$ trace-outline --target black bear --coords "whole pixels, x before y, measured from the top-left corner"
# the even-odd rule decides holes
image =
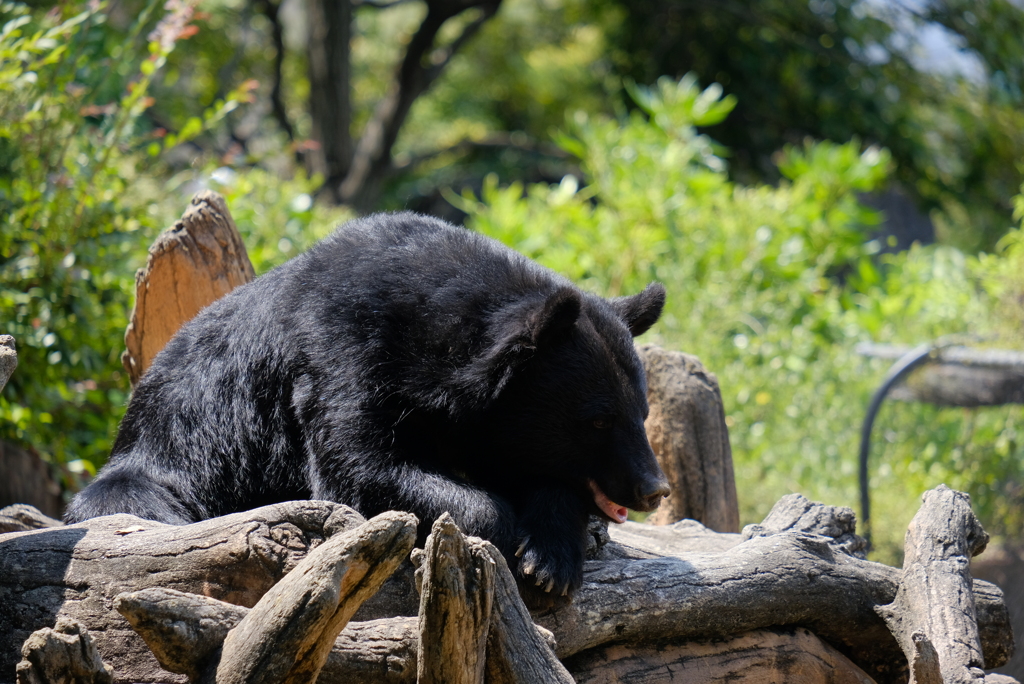
[[[448,510],[464,532],[495,542],[534,599],[569,595],[581,583],[587,521],[592,512],[621,523],[628,508],[651,511],[669,490],[643,430],[647,411],[645,377],[631,339],[655,323],[664,304],[664,287],[654,282],[639,294],[608,300],[583,292],[567,280],[493,240],[439,220],[406,212],[353,220],[303,254],[215,302],[186,324],[157,356],[133,394],[106,467],[68,506],[68,522],[120,512],[178,525],[289,499],[326,499],[348,504],[367,516],[395,508],[419,515],[421,539],[435,519]]]

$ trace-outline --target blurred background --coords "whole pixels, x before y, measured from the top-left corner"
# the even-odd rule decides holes
[[[17,338],[20,366],[0,396],[0,437],[9,483],[16,453],[37,464],[31,472],[54,511],[104,463],[130,390],[119,359],[138,270],[155,235],[181,215],[194,191],[207,187],[224,193],[259,274],[292,257],[349,216],[401,207],[431,213],[493,236],[605,297],[634,292],[655,278],[668,287],[667,313],[645,340],[697,355],[719,378],[732,441],[743,524],[760,521],[777,499],[790,492],[858,510],[857,443],[868,402],[893,360],[859,355],[858,343],[913,345],[944,340],[981,348],[1024,349],[1024,4],[1019,0],[764,0],[703,2],[682,0],[155,0],[0,2],[0,330]],[[1024,521],[1024,409],[1019,403],[970,409],[891,400],[878,414],[871,457],[875,560],[901,563],[903,534],[924,490],[941,483],[969,492],[987,531],[1003,540],[1019,539]]]

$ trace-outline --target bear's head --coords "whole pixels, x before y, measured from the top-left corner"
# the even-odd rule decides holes
[[[498,318],[490,347],[477,370],[487,377],[493,400],[486,429],[491,431],[495,453],[483,456],[510,486],[546,481],[563,482],[593,501],[593,510],[618,523],[626,520],[626,508],[651,512],[668,492],[668,486],[645,434],[644,423],[648,410],[644,372],[632,340],[655,324],[664,305],[665,291],[662,285],[654,282],[639,294],[608,300],[584,293],[570,285],[518,304]]]

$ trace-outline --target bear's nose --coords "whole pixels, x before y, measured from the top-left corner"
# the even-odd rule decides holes
[[[649,480],[638,486],[636,492],[636,498],[644,507],[640,510],[648,511],[652,511],[657,508],[661,500],[670,494],[670,488],[668,482],[664,479],[660,479]]]

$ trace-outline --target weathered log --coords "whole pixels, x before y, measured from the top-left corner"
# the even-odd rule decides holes
[[[76,621],[62,616],[53,628],[44,628],[36,631],[25,641],[21,650],[23,658],[17,665],[17,684],[112,684],[112,668],[103,662],[87,629]]]
[[[4,387],[18,365],[18,361],[15,338],[10,335],[0,335],[0,392]]]
[[[377,516],[357,528],[335,536],[312,551],[290,572],[263,596],[250,613],[227,634],[216,670],[216,684],[311,684],[315,682],[337,636],[361,604],[374,593],[408,555],[415,543],[418,520],[410,513],[388,512]]]
[[[985,549],[989,538],[971,509],[969,496],[952,490],[943,485],[924,494],[922,506],[911,522],[906,535],[904,568],[895,600],[890,604],[877,608],[902,648],[910,664],[911,684],[951,684],[984,680],[984,666],[973,595],[971,591],[970,558]]]
[[[695,641],[682,644],[611,645],[590,650],[567,661],[567,666],[578,684],[603,684],[609,682],[628,682],[632,684],[704,684],[708,682],[728,682],[732,684],[764,684],[768,682],[784,682],[788,684],[874,684],[874,680],[841,653],[804,628],[787,631],[758,630],[724,641]]]
[[[307,551],[331,535],[365,522],[351,508],[330,502],[304,501],[279,504],[179,527],[144,520],[128,515],[108,516],[69,526],[0,535],[0,681],[11,681],[21,644],[35,630],[53,625],[60,616],[71,617],[88,626],[103,657],[114,666],[116,682],[178,682],[182,679],[159,669],[148,648],[111,604],[118,593],[152,587],[168,587],[215,597],[251,607],[306,555]]]
[[[1024,352],[1008,350],[982,349],[955,346],[935,348],[932,360],[911,374],[906,381],[893,389],[891,395],[895,400],[918,401],[944,406],[976,407],[1018,403],[1024,403]],[[896,360],[903,356],[910,348],[889,345],[863,344],[856,348],[863,355]]]
[[[480,540],[467,540],[448,513],[434,522],[422,555],[421,601],[419,615],[418,684],[482,684],[484,680],[487,638],[491,616],[495,568],[494,563],[484,550]]]
[[[772,526],[784,530],[768,536],[755,536],[719,554],[686,554],[681,558],[591,561],[586,564],[584,584],[572,605],[541,617],[539,621],[556,635],[560,658],[609,642],[643,643],[656,634],[662,641],[719,638],[761,628],[789,625],[807,627],[845,654],[879,681],[899,681],[906,673],[906,658],[873,607],[891,602],[896,594],[901,571],[849,555],[849,509],[816,505],[822,511],[807,509],[803,497],[787,497],[760,528],[761,533]],[[976,581],[973,586],[986,661],[993,668],[1005,663],[1012,649],[1012,636],[1001,591],[992,584]],[[623,558],[624,549],[600,550],[599,557]],[[825,536],[801,527],[816,519]],[[649,555],[649,549],[639,549],[641,559]]]
[[[19,503],[10,505],[0,509],[0,534],[58,527],[62,527],[64,523],[41,512],[37,506]],[[0,457],[6,456],[6,449],[11,446],[0,441]]]
[[[553,645],[543,630],[538,628],[520,597],[516,583],[501,553],[490,542],[485,542],[483,547],[493,560],[496,569],[494,588],[493,610],[487,644],[486,680],[492,684],[572,684],[573,679],[557,657]]]
[[[125,613],[132,625],[153,648],[157,660],[164,669],[196,679],[216,655],[230,630],[240,623],[251,609],[199,595],[159,588],[122,593],[117,599],[118,609]],[[335,641],[318,680],[322,684],[395,684],[416,682],[418,619],[409,616],[362,622],[349,622]],[[159,673],[155,670],[141,675],[140,682],[156,681]]]
[[[255,274],[240,236],[222,196],[212,191],[202,191],[194,196],[189,207],[178,222],[161,234],[150,248],[146,267],[136,273],[136,300],[125,336],[126,351],[121,357],[134,387],[157,354],[184,323],[192,319],[198,312],[236,287],[252,280]]]
[[[638,350],[647,378],[650,412],[645,425],[649,441],[669,482],[672,492],[648,519],[654,524],[667,524],[686,518],[699,521],[707,527],[720,532],[739,532],[739,512],[730,444],[721,395],[715,375],[707,371],[696,357],[662,349],[653,345],[641,345]]]

